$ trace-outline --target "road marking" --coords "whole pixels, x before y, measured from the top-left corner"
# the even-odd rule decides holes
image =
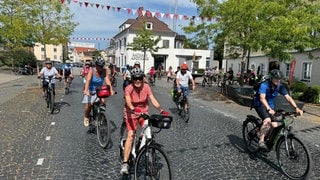
[[[46,136],[46,141],[50,141],[51,140],[51,136]]]
[[[44,160],[44,158],[39,158],[36,165],[42,165]]]
[[[51,122],[51,125],[55,125],[55,122]]]
[[[30,111],[28,111],[23,110],[23,111],[20,112],[24,113],[30,113]]]

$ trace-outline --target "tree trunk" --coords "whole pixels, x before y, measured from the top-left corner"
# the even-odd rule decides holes
[[[247,56],[248,51],[245,47],[243,50],[243,51],[241,63],[241,71],[239,83],[241,87],[242,86],[244,85],[244,74],[246,66]]]

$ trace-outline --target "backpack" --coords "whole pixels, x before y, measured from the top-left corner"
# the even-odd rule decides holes
[[[259,80],[261,81],[256,81],[253,86],[253,88],[254,94],[252,98],[252,102],[251,104],[250,111],[253,107],[254,103],[254,99],[257,95],[258,97],[258,92],[260,87],[262,83],[269,79],[269,77],[270,76],[266,75],[264,76]]]

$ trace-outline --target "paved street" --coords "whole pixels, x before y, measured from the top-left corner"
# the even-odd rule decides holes
[[[41,96],[38,79],[34,76],[24,76],[9,82],[0,84],[0,94],[1,98],[0,105],[0,179],[127,179],[119,174],[120,169],[119,154],[119,127],[122,121],[123,96],[120,76],[117,89],[118,94],[109,98],[107,104],[107,116],[113,123],[111,136],[112,140],[110,146],[106,149],[101,149],[97,143],[96,135],[86,133],[87,129],[83,125],[82,83],[79,77],[75,78],[71,88],[71,94],[64,96],[62,89],[62,83],[57,83],[56,110],[54,114],[50,114],[46,109],[44,100]],[[182,180],[187,179],[287,179],[279,172],[274,150],[265,156],[253,158],[246,152],[242,140],[241,125],[247,114],[256,114],[247,107],[241,106],[217,93],[214,88],[204,88],[200,86],[191,94],[191,118],[188,124],[178,118],[175,106],[170,98],[170,89],[172,83],[168,83],[164,80],[157,81],[156,86],[152,87],[155,96],[163,107],[167,109],[174,117],[172,128],[162,131],[156,137],[156,141],[164,146],[164,150],[168,153],[174,173],[174,179]],[[313,159],[313,171],[309,179],[320,179],[320,154],[319,145],[320,119],[307,114],[295,120],[294,130],[304,141],[309,148]],[[311,106],[306,106],[306,110],[313,113],[320,113],[319,109]],[[151,113],[157,112],[152,108]]]

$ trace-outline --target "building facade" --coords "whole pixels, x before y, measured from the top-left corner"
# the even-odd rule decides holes
[[[174,70],[183,63],[187,63],[190,69],[190,70],[203,69],[210,67],[213,62],[213,51],[208,50],[188,49],[184,49],[183,44],[183,39],[175,32],[169,29],[168,25],[161,21],[155,17],[150,17],[141,15],[134,19],[129,19],[119,26],[119,33],[113,37],[114,47],[115,51],[109,50],[109,51],[114,53],[114,55],[108,55],[113,62],[117,66],[121,68],[128,64],[133,65],[135,61],[139,61],[143,69],[145,63],[145,67],[144,71],[148,72],[153,65],[156,69],[161,65],[165,71],[171,66]],[[154,37],[161,36],[161,41],[156,45],[161,48],[153,54],[149,52],[146,53],[145,61],[143,52],[128,50],[127,45],[133,42],[136,37],[137,31],[141,28],[143,24],[147,27],[145,28],[153,32]]]
[[[58,45],[53,45],[47,44],[45,47],[43,44],[39,43],[35,43],[34,50],[33,48],[34,54],[35,56],[38,61],[45,61],[45,57],[46,58],[52,61],[61,62],[63,61],[63,48],[62,44]]]

